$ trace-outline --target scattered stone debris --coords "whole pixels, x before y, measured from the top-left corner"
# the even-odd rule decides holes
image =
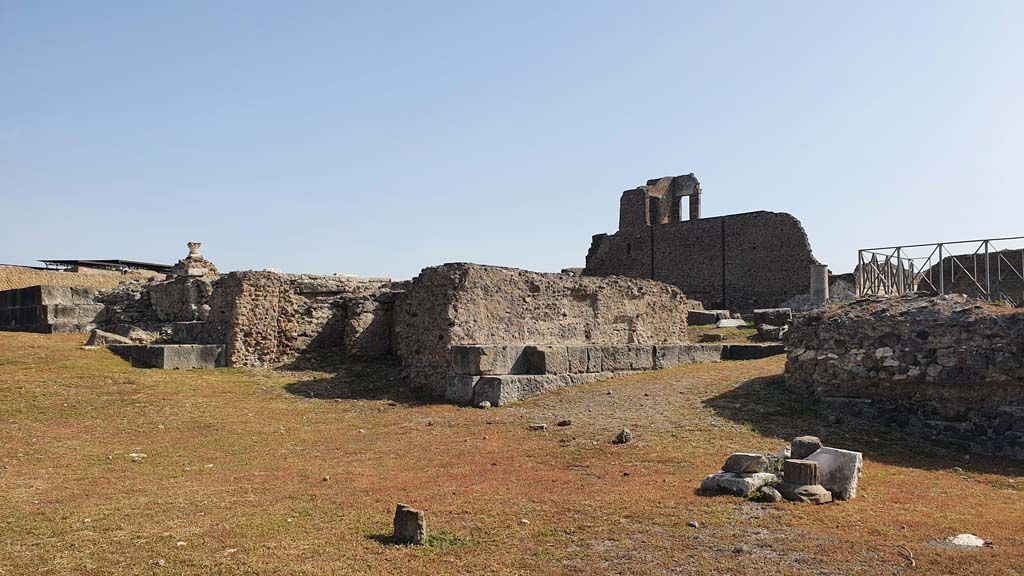
[[[863,469],[863,458],[862,453],[823,446],[819,438],[812,436],[802,436],[794,439],[790,446],[774,454],[736,453],[730,455],[719,472],[708,476],[701,482],[701,491],[707,494],[727,493],[768,502],[778,502],[784,499],[797,502],[810,502],[820,504],[836,500],[849,500],[856,497],[858,481]]]
[[[633,437],[631,431],[627,428],[623,428],[613,441],[614,444],[623,444],[631,442]]]
[[[487,409],[491,407],[491,403],[490,402],[485,400],[486,401],[482,401],[477,404],[477,408],[483,409]]]
[[[691,528],[699,528],[699,523],[695,521],[691,521],[689,522],[688,522],[687,526]]]
[[[719,333],[706,333],[700,336],[700,342],[707,343],[720,342],[724,340],[724,335]]]
[[[967,533],[963,533],[940,540],[934,540],[927,542],[929,545],[946,550],[963,551],[974,551],[986,547],[994,547],[993,541],[983,539],[975,535]]]
[[[720,320],[715,324],[717,328],[744,327],[746,324],[745,320],[740,319],[724,319]]]
[[[529,430],[534,431],[546,431],[548,428],[547,424],[532,424],[530,425],[529,426]]]
[[[573,422],[571,419],[564,419],[557,422],[557,426],[562,427],[572,426]]]
[[[397,543],[404,544],[420,545],[424,544],[427,534],[425,516],[424,512],[410,507],[405,504],[399,503],[396,508],[393,525],[393,541]]]
[[[93,329],[84,346],[95,347],[106,346],[110,344],[119,344],[130,345],[134,343],[131,339],[115,334],[97,329]]]
[[[129,458],[134,462],[140,462],[147,457],[147,454],[141,453],[132,453],[128,454]]]
[[[789,326],[776,326],[765,324],[759,324],[755,326],[760,339],[766,341],[781,341],[784,335],[788,330]]]

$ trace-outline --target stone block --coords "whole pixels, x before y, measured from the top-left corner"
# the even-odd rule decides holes
[[[756,328],[759,338],[765,341],[781,341],[784,335],[788,330],[788,325],[779,326],[764,324],[757,324]]]
[[[714,325],[720,320],[731,318],[729,310],[688,310],[688,324],[693,326],[702,325]]]
[[[531,346],[527,347],[524,353],[528,359],[529,367],[529,374],[551,374],[553,375],[569,373],[569,363],[567,346],[552,346]]]
[[[424,512],[400,503],[396,508],[393,524],[393,542],[402,544],[423,545],[427,536],[427,530]]]
[[[112,344],[130,345],[134,343],[131,340],[122,336],[96,329],[94,329],[91,333],[85,345],[88,346],[106,346]]]
[[[451,402],[459,404],[474,404],[475,386],[480,377],[467,375],[453,374],[448,376],[448,379],[445,391],[445,399]]]
[[[720,362],[723,358],[724,346],[719,344],[692,344],[681,346],[679,350],[679,364],[706,363]]]
[[[743,327],[746,326],[746,322],[741,319],[721,319],[716,322],[715,325],[718,328]]]
[[[567,373],[585,373],[590,372],[589,367],[589,352],[587,346],[567,346],[568,366]]]
[[[549,375],[515,375],[481,376],[474,386],[473,404],[487,402],[492,406],[504,406],[563,387],[585,384],[613,377],[612,373],[606,372],[596,373]]]
[[[142,345],[129,345],[120,344],[108,346],[112,351],[129,361],[133,367],[166,369],[185,369],[212,368],[224,366],[224,347],[217,345],[186,345],[182,344]]]
[[[724,472],[728,472],[742,474],[752,474],[766,471],[768,464],[768,460],[763,454],[745,453],[734,453],[728,457],[722,469]]]
[[[654,368],[654,348],[650,345],[629,344],[602,347],[602,370],[612,372],[650,370]]]
[[[783,326],[792,322],[793,318],[793,314],[791,308],[769,308],[765,309],[755,309],[753,312],[753,320],[755,324],[765,324],[773,326]]]
[[[795,502],[801,502],[819,504],[824,504],[832,501],[833,497],[831,493],[822,486],[817,484],[811,485],[799,485],[784,483],[779,487],[780,494],[787,500]]]
[[[681,345],[656,345],[654,348],[654,369],[658,370],[678,366],[680,363],[680,351]]]
[[[801,436],[793,439],[791,443],[790,458],[798,460],[801,460],[819,450],[822,446],[822,442],[818,437],[812,436]]]
[[[749,360],[765,358],[777,355],[785,354],[785,346],[781,344],[727,344],[724,354],[724,359],[733,360]]]
[[[506,345],[458,345],[451,348],[451,358],[452,368],[456,375],[483,375],[524,374],[529,373],[530,367],[524,346]]]
[[[701,482],[701,491],[706,494],[727,493],[746,498],[764,486],[779,483],[776,475],[764,472],[749,474],[739,474],[728,472],[720,472],[708,476]]]
[[[843,500],[849,500],[856,497],[859,478],[863,468],[863,455],[859,452],[827,447],[823,447],[806,458],[807,461],[817,462],[820,471],[821,479],[820,483],[838,499]]]

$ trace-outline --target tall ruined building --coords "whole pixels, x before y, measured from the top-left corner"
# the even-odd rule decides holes
[[[690,297],[699,300],[707,307],[741,310],[778,306],[787,299],[809,293],[810,266],[817,263],[802,224],[790,214],[762,211],[708,218],[701,218],[701,185],[693,174],[649,180],[645,186],[623,192],[620,202],[619,230],[615,233],[594,235],[587,259],[584,275],[603,276],[617,275],[657,280],[675,285]]]

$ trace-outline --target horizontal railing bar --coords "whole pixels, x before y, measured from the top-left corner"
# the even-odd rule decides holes
[[[966,244],[970,243],[991,242],[1014,240],[1024,240],[1024,236],[1019,236],[1017,237],[1010,237],[987,239],[970,240],[947,242],[933,242],[909,245],[868,248],[861,249],[864,251],[889,250],[893,250],[901,248],[912,248],[934,246],[941,244],[945,245]]]

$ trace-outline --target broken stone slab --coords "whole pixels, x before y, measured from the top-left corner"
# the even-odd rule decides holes
[[[689,325],[697,326],[698,325],[714,325],[720,320],[731,318],[729,310],[689,310],[687,314],[687,321]]]
[[[775,503],[783,501],[783,495],[775,488],[771,486],[764,486],[759,490],[764,496],[765,500]]]
[[[196,345],[174,344],[148,345],[130,345],[118,344],[109,346],[110,350],[129,361],[133,367],[167,369],[192,369],[221,367],[225,365],[224,356],[224,347],[219,345]]]
[[[819,468],[821,479],[820,483],[838,499],[843,500],[850,500],[856,497],[859,479],[863,469],[863,455],[859,452],[828,447],[823,447],[806,457],[806,460],[816,462]]]
[[[115,334],[97,329],[93,329],[84,346],[107,346],[113,344],[131,345],[134,344],[131,339]]]
[[[424,512],[410,507],[404,504],[399,503],[396,507],[393,524],[393,542],[402,544],[423,545],[427,536],[427,530]]]
[[[701,491],[706,494],[727,493],[746,498],[763,487],[778,483],[778,477],[773,474],[764,472],[749,474],[740,474],[722,471],[708,476],[701,482]]]
[[[742,474],[749,474],[762,472],[766,471],[768,464],[768,460],[763,454],[745,453],[734,453],[728,457],[722,469],[724,472],[728,472]]]
[[[790,458],[794,459],[801,460],[812,454],[822,448],[823,444],[819,438],[814,436],[800,436],[792,440],[790,450]]]
[[[800,502],[818,504],[823,504],[832,502],[833,498],[831,493],[821,485],[809,485],[799,486],[783,483],[779,488],[780,494],[787,500],[795,502]]]
[[[743,319],[723,319],[718,321],[715,325],[718,328],[745,327],[746,323]]]
[[[768,308],[766,309],[755,309],[753,312],[753,321],[757,324],[765,324],[773,326],[784,326],[792,322],[793,318],[792,308]]]
[[[706,333],[701,335],[700,342],[720,342],[724,340],[724,335],[717,333]]]
[[[524,352],[526,346],[506,345],[457,345],[452,347],[451,352],[452,369],[455,374],[464,375],[528,374],[530,370],[529,361]]]
[[[759,338],[766,341],[781,341],[784,335],[788,330],[788,325],[778,326],[763,324],[757,324],[756,328]]]

